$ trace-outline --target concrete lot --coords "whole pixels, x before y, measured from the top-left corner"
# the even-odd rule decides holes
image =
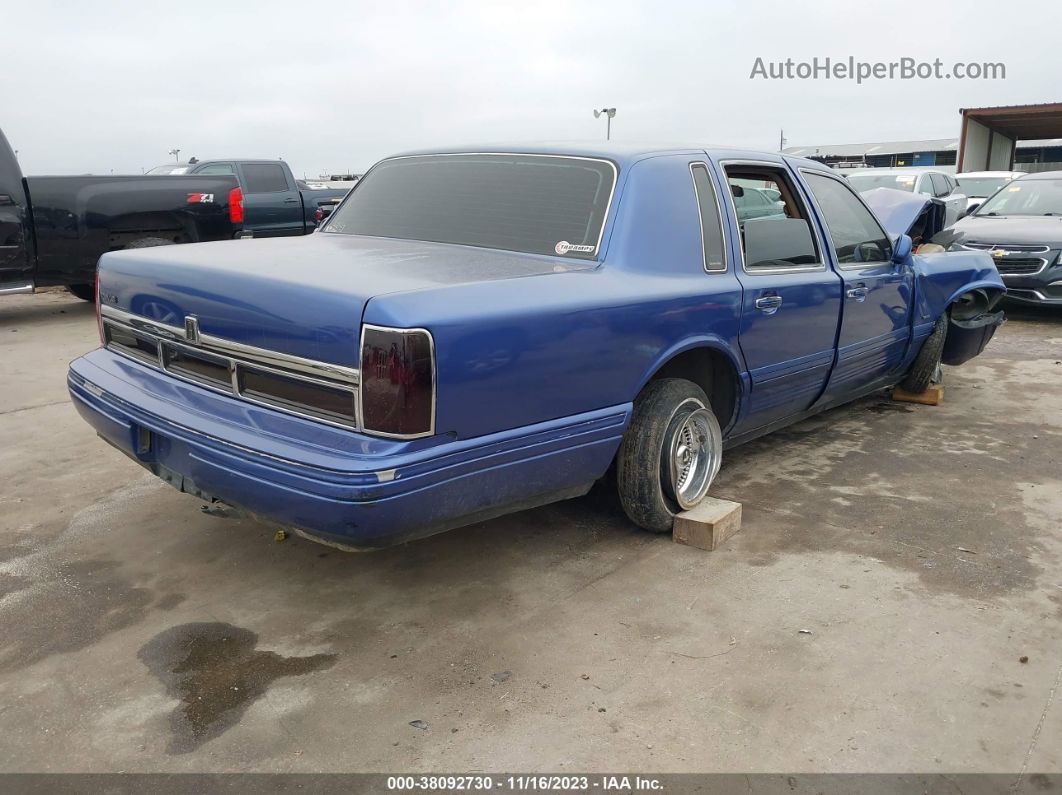
[[[203,513],[197,500],[177,493],[98,440],[70,406],[65,389],[66,362],[96,344],[92,307],[62,292],[0,299],[0,764],[6,771],[384,771],[388,770],[901,771],[1061,771],[1062,747],[1062,313],[1018,311],[981,359],[946,374],[946,403],[938,408],[897,404],[875,396],[730,452],[714,494],[744,502],[744,530],[717,553],[703,553],[632,529],[606,493],[473,526],[378,554],[348,555],[295,538],[276,544],[269,528]]]

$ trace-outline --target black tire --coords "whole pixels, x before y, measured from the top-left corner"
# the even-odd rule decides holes
[[[925,392],[930,386],[940,364],[947,332],[948,316],[945,312],[938,320],[931,334],[925,341],[919,353],[912,364],[910,369],[900,385],[904,390],[915,394]]]
[[[85,301],[91,302],[95,303],[95,286],[92,284],[76,284],[67,286],[68,291],[78,298]]]
[[[709,402],[702,389],[690,381],[676,378],[668,378],[651,381],[636,398],[631,422],[621,443],[616,462],[616,481],[622,507],[632,522],[649,531],[660,533],[671,532],[674,516],[681,510],[673,494],[669,493],[670,479],[666,472],[665,450],[671,449],[671,442],[682,423],[683,413],[697,407],[712,411]]]
[[[126,249],[135,249],[160,246],[174,245],[174,241],[168,239],[153,237],[148,237],[133,241],[123,247]]]

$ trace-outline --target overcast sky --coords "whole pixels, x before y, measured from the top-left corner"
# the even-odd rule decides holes
[[[4,56],[0,123],[27,173],[136,173],[172,159],[166,152],[180,147],[182,157],[285,157],[298,175],[364,169],[386,154],[421,146],[492,141],[581,140],[604,138],[604,119],[593,119],[593,107],[616,106],[613,138],[628,141],[696,141],[776,150],[781,127],[790,145],[958,136],[960,107],[1060,101],[1062,3],[1052,0],[1033,2],[771,2],[475,2],[204,2],[18,2],[4,2],[0,49]],[[875,81],[861,85],[834,80],[763,81],[748,78],[755,61],[852,56],[866,60],[1003,61],[1006,80]]]

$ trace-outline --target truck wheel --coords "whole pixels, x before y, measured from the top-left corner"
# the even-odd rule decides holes
[[[925,341],[906,376],[900,385],[906,391],[917,394],[927,390],[938,371],[947,332],[948,316],[945,311],[938,320],[931,334]]]
[[[76,284],[67,286],[68,291],[78,298],[85,301],[91,302],[95,302],[95,287],[91,284]]]
[[[127,249],[135,249],[159,246],[174,245],[174,241],[165,238],[149,237],[133,241],[122,248]]]
[[[617,454],[617,482],[620,500],[626,514],[634,523],[647,530],[660,533],[671,532],[675,514],[693,507],[703,500],[721,464],[722,436],[719,424],[703,391],[689,380],[668,378],[651,381],[635,399],[632,419]]]

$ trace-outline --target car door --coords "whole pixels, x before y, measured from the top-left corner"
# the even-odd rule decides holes
[[[837,348],[837,360],[821,402],[830,402],[867,391],[889,380],[902,364],[910,338],[910,321],[913,275],[909,267],[892,261],[892,245],[886,232],[856,192],[841,178],[825,172],[808,169],[801,172],[810,190],[827,241],[832,265],[843,281],[844,299]]]
[[[739,343],[752,384],[747,408],[742,412],[739,431],[754,430],[810,408],[825,387],[834,356],[841,301],[840,279],[825,263],[822,243],[804,196],[797,187],[791,171],[780,161],[724,160],[719,163],[729,189],[727,207],[734,230],[734,258],[741,266],[735,270],[743,288]],[[771,215],[757,218],[740,217],[734,199],[735,188],[747,186],[750,181],[760,182],[765,189],[779,191],[781,204]]]
[[[238,165],[239,178],[244,196],[245,223],[244,229],[253,231],[255,237],[300,235],[305,232],[301,194],[283,165],[278,162],[245,162]]]

